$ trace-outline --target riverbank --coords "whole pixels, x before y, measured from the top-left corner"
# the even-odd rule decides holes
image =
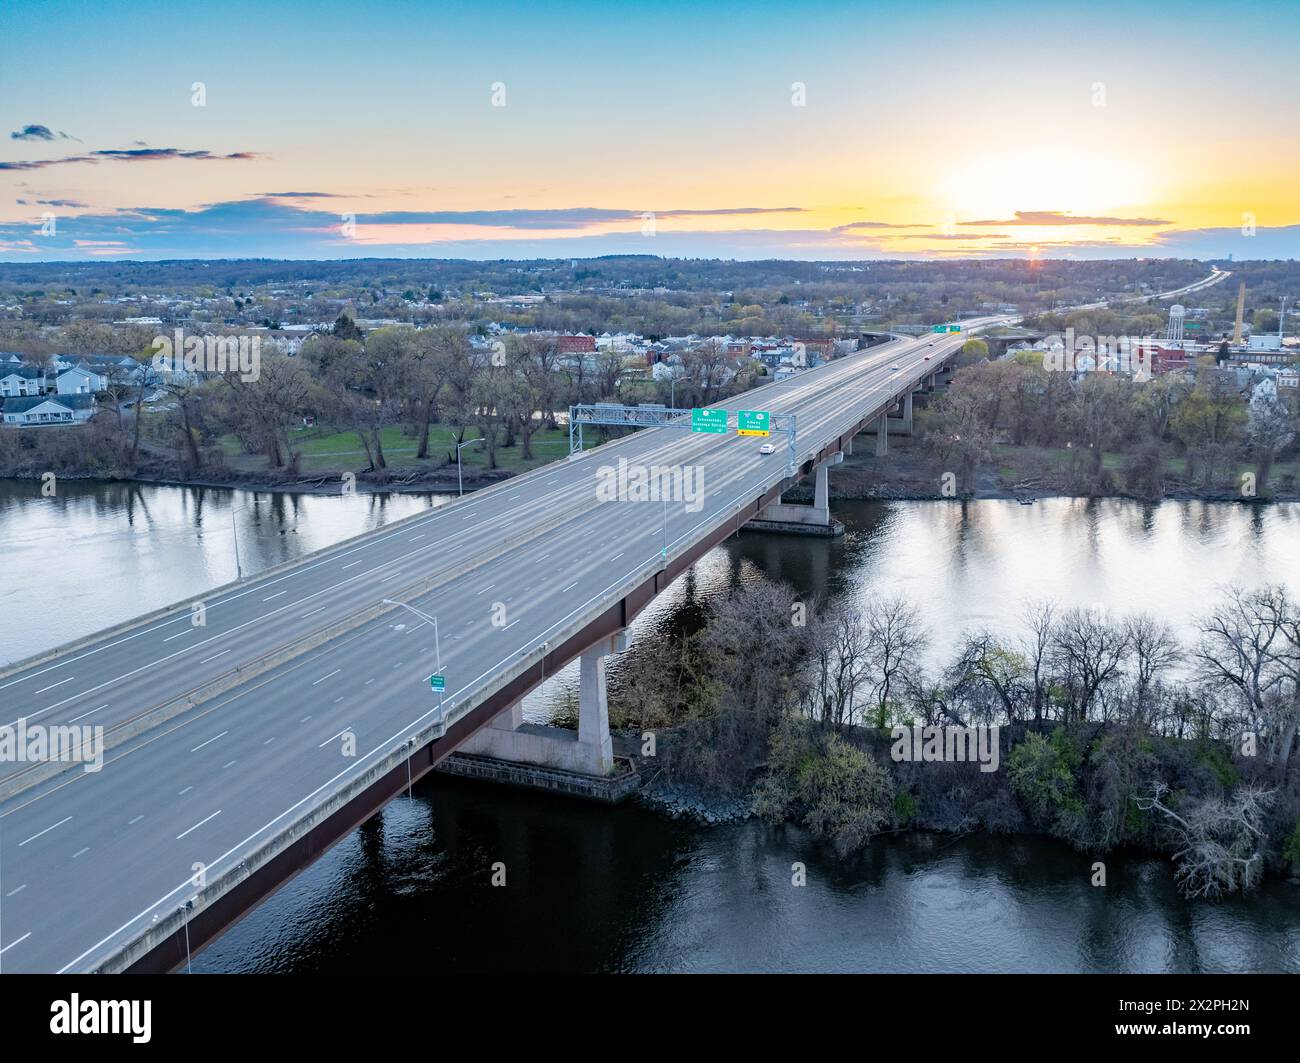
[[[977,470],[971,490],[960,492],[953,474],[916,436],[890,436],[887,456],[874,455],[874,436],[866,433],[855,440],[853,453],[831,469],[829,482],[830,500],[885,501],[942,501],[980,499],[1031,501],[1046,498],[1113,498],[1146,503],[1162,501],[1207,501],[1251,504],[1300,501],[1300,488],[1289,465],[1278,469],[1267,489],[1243,494],[1240,477],[1231,484],[1208,487],[1180,478],[1180,459],[1164,458],[1159,476],[1143,476],[1143,489],[1128,486],[1133,477],[1130,460],[1118,454],[1105,454],[1100,482],[1082,474],[1070,450],[1005,444],[995,446],[992,460]],[[795,501],[812,500],[812,485],[804,483],[785,494]]]
[[[263,473],[230,471],[216,476],[181,477],[161,471],[138,470],[132,475],[116,475],[99,472],[55,472],[59,479],[94,484],[135,484],[190,488],[209,488],[290,494],[336,496],[345,493],[345,482],[341,473],[295,478],[274,478]],[[391,469],[389,479],[380,479],[365,473],[357,474],[354,486],[357,493],[378,494],[454,494],[463,489],[466,493],[495,485],[516,476],[512,471],[476,472],[458,481],[453,468],[451,475],[437,471]],[[42,476],[34,472],[27,475],[0,476],[0,480],[22,483],[40,482]]]
[[[1117,849],[1170,862],[1171,870],[1178,871],[1174,840],[1161,816],[1142,806],[1139,786],[1131,786],[1132,807],[1100,807],[1095,804],[1099,777],[1140,747],[1147,766],[1174,792],[1204,792],[1229,782],[1242,786],[1268,778],[1258,765],[1233,756],[1222,743],[1143,736],[1129,751],[1122,748],[1134,738],[1119,729],[1094,724],[1075,730],[1012,725],[998,730],[992,772],[973,761],[912,758],[917,746],[909,738],[906,758],[898,759],[898,741],[890,731],[852,725],[823,733],[830,741],[819,750],[816,741],[800,749],[796,774],[781,780],[780,753],[774,748],[769,763],[751,766],[767,772],[755,787],[739,793],[718,793],[663,770],[693,737],[689,730],[669,729],[655,733],[656,756],[639,755],[641,735],[631,730],[615,735],[616,746],[632,759],[644,782],[636,796],[639,804],[672,820],[712,827],[758,819],[771,827],[805,830],[841,860],[859,857],[882,837],[913,831],[954,837],[981,836],[1064,841],[1084,857],[1110,857]],[[1299,821],[1272,856],[1260,855],[1271,866],[1257,881],[1269,880],[1300,892],[1300,825]],[[866,768],[888,782],[875,796],[884,799],[876,810],[865,808],[870,788],[851,775]],[[843,752],[826,755],[837,743],[868,758],[843,773]],[[870,831],[853,830],[849,845],[834,830],[856,821],[872,821]],[[1082,823],[1085,816],[1112,820],[1108,833],[1090,832]],[[818,788],[837,791],[828,806],[825,794],[795,793],[818,775]],[[1034,808],[1035,790],[1050,777],[1054,795]],[[840,759],[840,778],[832,778],[827,765]],[[1293,804],[1283,787],[1282,804]]]

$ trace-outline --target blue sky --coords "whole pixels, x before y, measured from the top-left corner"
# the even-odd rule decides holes
[[[1295,117],[1300,111],[1299,27],[1293,3],[1025,5],[1004,3],[618,4],[275,4],[35,3],[11,0],[0,16],[0,259],[230,257],[563,257],[626,251],[730,257],[842,258],[996,254],[1294,257],[1300,248]]]

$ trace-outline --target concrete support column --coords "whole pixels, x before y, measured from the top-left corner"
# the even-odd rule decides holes
[[[829,500],[828,477],[829,464],[822,464],[815,469],[815,483],[813,509],[817,523],[829,523]]]
[[[522,698],[492,719],[490,726],[499,730],[516,731],[523,723],[522,710]]]
[[[606,654],[626,649],[627,639],[625,632],[608,639],[583,652],[580,657],[580,678],[578,739],[591,774],[607,774],[613,771],[612,741],[609,730],[605,661]]]
[[[888,455],[888,413],[886,412],[881,414],[877,421],[875,453],[876,457],[882,457]]]
[[[855,437],[851,436],[844,448],[843,453],[846,455],[851,456],[853,452],[853,442]]]

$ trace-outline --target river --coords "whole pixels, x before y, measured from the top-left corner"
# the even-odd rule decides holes
[[[1274,880],[1250,897],[1214,904],[1185,902],[1176,895],[1167,862],[1131,853],[1110,853],[1106,888],[1089,885],[1091,860],[1050,839],[906,834],[880,839],[856,862],[836,864],[797,831],[747,823],[707,828],[669,820],[638,807],[606,808],[435,776],[356,831],[196,958],[195,970],[700,971],[1300,971],[1300,889]],[[931,659],[941,662],[966,627],[1014,631],[1024,604],[1039,598],[1124,612],[1138,607],[1182,628],[1228,583],[1283,582],[1300,593],[1300,505],[1262,507],[1172,502],[1155,504],[1060,499],[1024,506],[1007,501],[836,504],[848,534],[837,542],[746,535],[712,551],[637,620],[634,640],[689,621],[691,610],[736,582],[781,577],[804,595],[905,594],[931,629]],[[297,496],[164,486],[59,482],[55,498],[41,497],[39,484],[0,481],[0,554],[9,570],[0,593],[0,663],[25,657],[234,578],[254,572],[446,500],[432,495]],[[548,719],[574,689],[570,668],[528,698],[526,717]],[[497,860],[507,868],[505,886],[488,885]],[[807,868],[806,885],[791,884],[796,862]]]

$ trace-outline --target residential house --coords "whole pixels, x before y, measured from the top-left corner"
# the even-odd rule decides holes
[[[28,365],[21,365],[13,367],[0,368],[0,398],[41,396],[46,391],[44,369]]]
[[[57,395],[8,398],[3,399],[3,421],[5,425],[24,427],[58,424],[78,424],[89,420],[95,411],[95,398],[91,395]]]
[[[55,379],[55,392],[60,395],[92,395],[107,389],[108,382],[106,377],[84,364],[59,371]]]

